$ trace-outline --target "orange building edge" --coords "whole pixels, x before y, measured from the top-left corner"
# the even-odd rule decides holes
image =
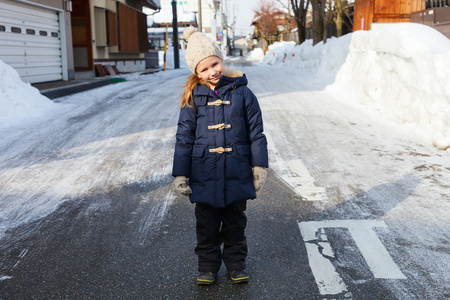
[[[353,31],[360,30],[370,30],[372,22],[373,23],[410,22],[411,18],[411,13],[421,11],[425,9],[425,0],[402,0],[398,1],[386,0],[355,0],[354,8]]]

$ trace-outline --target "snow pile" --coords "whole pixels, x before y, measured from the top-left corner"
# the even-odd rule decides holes
[[[251,51],[246,55],[246,59],[247,61],[256,62],[261,62],[264,58],[264,53],[262,49],[261,48],[257,48]]]
[[[286,62],[286,54],[292,50],[295,46],[295,42],[275,42],[274,44],[270,45],[269,44],[268,50],[265,57],[264,58],[263,62],[269,64],[273,65]]]
[[[272,65],[294,67],[311,79],[328,85],[327,90],[342,100],[363,108],[364,112],[380,112],[385,118],[401,124],[409,132],[440,149],[450,149],[450,40],[437,31],[427,26],[409,23],[399,23],[397,24],[381,24],[370,31],[358,31],[339,38],[329,39],[326,44],[320,43],[312,47],[311,39],[297,46],[292,43],[276,43],[270,46],[263,62]]]
[[[325,45],[321,42],[312,47],[312,40],[307,40],[300,45],[296,46],[294,42],[277,42],[270,46],[267,55],[262,62],[274,65],[284,65],[296,68],[308,73],[308,76],[319,78],[323,82],[329,84],[334,81],[336,73],[344,63],[348,53],[348,49],[351,39],[351,33],[340,38],[330,38]]]
[[[16,70],[11,67],[0,60],[0,103],[1,111],[0,128],[10,127],[10,126],[27,122],[30,120],[45,116],[50,110],[56,106],[53,102],[46,97],[40,94],[39,90],[35,88],[28,83],[24,83],[20,78]]]
[[[431,143],[439,149],[446,149],[450,147],[450,40],[437,31],[430,27],[418,24],[403,23],[385,25],[377,27],[371,31],[358,31],[353,34],[346,62],[338,73],[334,84],[326,88],[337,95],[341,95],[343,100],[358,104],[367,110],[377,111],[389,119],[401,124],[410,132],[427,142]]]

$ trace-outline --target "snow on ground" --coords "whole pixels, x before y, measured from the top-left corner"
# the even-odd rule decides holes
[[[304,74],[306,78],[312,78],[319,82],[320,85],[333,83],[337,73],[341,67],[345,62],[352,35],[350,34],[339,38],[332,38],[328,40],[326,44],[319,43],[313,47],[312,40],[308,40],[297,46],[292,42],[277,42],[270,46],[268,52],[264,58],[263,63],[277,66],[282,65],[292,67],[297,69]]]
[[[296,47],[293,43],[276,43],[270,47],[263,61],[265,63],[278,66],[282,65],[292,67],[304,72],[306,76],[312,76],[323,83],[329,84],[327,91],[337,96],[342,100],[359,107],[362,111],[376,113],[383,118],[401,124],[406,133],[412,133],[422,140],[444,150],[450,148],[450,83],[450,40],[432,28],[419,24],[401,23],[399,24],[380,25],[371,31],[358,31],[339,38],[331,38],[326,44],[320,43],[313,47],[310,40]]]
[[[259,62],[263,60],[264,58],[264,53],[262,49],[261,48],[257,48],[249,52],[246,56],[246,60],[248,61],[255,62]]]
[[[56,109],[56,105],[46,97],[41,95],[38,89],[32,87],[29,83],[25,83],[21,80],[17,71],[0,60],[0,109],[1,113],[0,124],[0,129],[3,127],[9,127],[27,122],[31,119],[35,119],[44,116],[48,113],[51,114],[51,109]]]
[[[369,33],[363,32],[354,32],[346,62],[338,74],[335,83],[328,89],[334,93],[340,93],[343,99],[347,99],[360,105],[366,109],[377,111],[389,119],[404,125],[405,129],[427,142],[431,143],[439,149],[446,149],[450,147],[450,40],[432,28],[418,24],[399,24],[381,27]]]
[[[178,116],[178,95],[173,97],[173,87],[179,88],[188,72],[186,69],[148,75],[138,76],[131,80],[60,98],[54,105],[58,108],[44,117],[29,120],[22,127],[12,126],[1,129],[0,154],[0,240],[9,229],[43,218],[57,209],[65,202],[81,203],[93,195],[102,195],[128,187],[140,186],[149,192],[139,194],[139,205],[136,209],[136,216],[148,213],[135,222],[142,222],[141,243],[149,233],[162,220],[169,205],[175,198],[171,189],[172,179],[170,175],[172,154],[167,150],[173,147],[176,121]],[[112,204],[94,197],[86,212],[99,212],[109,209]],[[50,101],[43,97],[39,97],[29,106],[44,111],[39,103]],[[14,111],[16,116],[21,117],[20,111]],[[167,104],[173,108],[167,112]],[[26,84],[24,88],[34,89]],[[16,101],[12,96],[8,101]],[[151,210],[143,209],[151,205]]]

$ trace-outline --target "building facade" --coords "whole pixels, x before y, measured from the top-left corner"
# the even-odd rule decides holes
[[[67,80],[74,76],[73,56],[71,50],[71,33],[69,8],[64,0],[13,1],[9,0],[0,0],[0,59],[18,72],[23,81],[32,83],[39,82],[62,80]]]
[[[95,66],[112,65],[122,72],[133,72],[145,69],[145,54],[148,49],[147,26],[147,16],[142,12],[143,6],[155,10],[159,8],[159,0],[16,0],[0,0],[0,59],[18,71],[23,81],[33,83],[74,79],[78,76],[88,77],[95,76]]]

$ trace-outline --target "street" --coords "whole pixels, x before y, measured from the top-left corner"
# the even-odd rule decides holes
[[[417,140],[398,125],[337,100],[325,89],[325,85],[292,68],[249,64],[230,66],[244,72],[249,80],[249,87],[259,99],[269,146],[269,167],[267,181],[257,199],[249,201],[247,236],[249,246],[248,271],[251,277],[248,284],[232,285],[223,266],[215,285],[205,287],[196,285],[195,226],[194,207],[186,197],[176,194],[172,186],[171,168],[181,89],[189,73],[188,68],[132,78],[127,81],[58,99],[58,113],[41,122],[1,132],[0,149],[0,299],[313,299],[450,299],[450,293],[450,183],[450,153]]]

